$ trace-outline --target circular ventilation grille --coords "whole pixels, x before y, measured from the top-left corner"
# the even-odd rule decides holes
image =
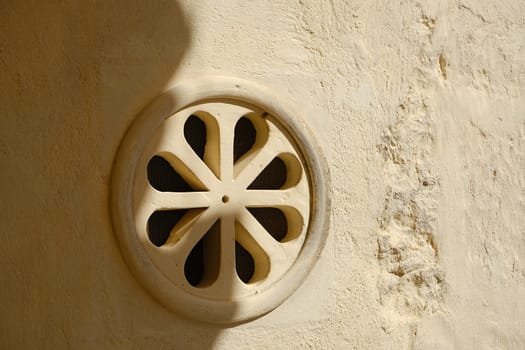
[[[285,300],[301,283],[317,258],[325,240],[328,208],[326,167],[307,131],[294,116],[264,90],[239,80],[222,78],[208,78],[177,86],[160,97],[145,110],[129,130],[120,148],[114,171],[112,204],[115,228],[125,257],[139,279],[152,294],[171,309],[204,321],[226,323],[248,320],[272,310]]]

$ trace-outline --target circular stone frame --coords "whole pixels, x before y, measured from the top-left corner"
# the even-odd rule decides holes
[[[318,259],[328,234],[330,206],[329,195],[329,179],[328,166],[312,133],[303,120],[273,93],[265,88],[237,78],[218,76],[212,76],[181,82],[159,96],[140,113],[127,132],[118,150],[113,169],[111,187],[111,209],[114,228],[122,254],[136,278],[156,299],[169,309],[193,319],[211,323],[219,323],[223,324],[245,322],[270,312],[286,300],[302,283]],[[211,100],[228,100],[251,105],[266,111],[274,117],[292,139],[301,156],[310,181],[311,211],[305,240],[297,259],[286,273],[274,284],[256,294],[235,300],[219,300],[205,299],[189,293],[170,281],[153,263],[138,238],[134,221],[133,204],[133,190],[137,163],[150,138],[166,119],[189,106]]]

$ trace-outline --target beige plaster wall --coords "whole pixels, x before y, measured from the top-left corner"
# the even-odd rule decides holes
[[[0,348],[11,349],[189,349],[305,349],[522,349],[525,319],[525,4],[521,0],[483,1],[212,1],[6,1],[0,4]],[[111,226],[108,200],[112,160],[125,131],[138,112],[155,96],[180,79],[206,74],[229,74],[266,85],[297,108],[308,121],[320,141],[331,168],[333,208],[329,242],[315,271],[300,290],[280,308],[255,322],[229,327],[210,326],[187,320],[162,308],[137,282],[122,259]]]

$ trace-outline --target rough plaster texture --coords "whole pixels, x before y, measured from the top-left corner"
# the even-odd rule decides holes
[[[521,1],[273,1],[118,1],[106,2],[60,2],[0,1],[0,220],[2,224],[0,252],[0,348],[11,349],[137,349],[141,348],[292,349],[521,349],[525,340],[525,4]],[[331,169],[333,210],[330,242],[311,278],[286,304],[256,322],[224,328],[191,322],[166,310],[138,284],[122,260],[112,229],[107,203],[113,157],[129,123],[152,98],[179,79],[210,73],[230,74],[266,85],[292,104],[306,117],[322,144]]]

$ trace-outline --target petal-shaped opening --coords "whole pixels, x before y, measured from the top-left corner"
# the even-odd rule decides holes
[[[241,117],[237,122],[235,126],[234,141],[234,162],[236,162],[251,149],[254,145],[256,141],[256,129],[252,121],[245,117]]]
[[[293,187],[300,181],[302,174],[302,167],[296,156],[290,153],[282,153],[271,161],[247,188],[250,189],[284,189]]]
[[[250,162],[252,157],[265,146],[269,138],[269,128],[266,119],[266,113],[248,113],[238,120],[235,127],[233,152],[235,167],[235,176],[239,175],[242,171]]]
[[[147,167],[147,174],[148,180],[152,187],[159,191],[166,192],[188,192],[194,190],[184,179],[171,165],[167,160],[157,154],[149,160]]]
[[[183,217],[189,210],[187,209],[180,209],[178,210],[170,210],[156,211],[149,217],[147,225],[148,237],[152,244],[158,247],[164,245],[170,236],[171,232],[175,226]]]
[[[200,158],[204,160],[204,155],[206,143],[207,135],[206,125],[201,119],[194,115],[191,115],[186,121],[184,125],[184,136],[189,145]]]
[[[184,269],[185,278],[191,286],[202,288],[211,284],[218,278],[220,259],[220,223],[218,220],[207,232],[194,247],[186,259]]]
[[[188,118],[184,125],[184,136],[186,140],[195,153],[199,156],[215,175],[216,177],[220,177],[220,147],[219,134],[220,130],[217,120],[209,113],[201,111],[197,111]]]
[[[254,274],[255,270],[255,263],[253,258],[249,252],[240,244],[236,240],[235,245],[235,261],[236,271],[239,277],[244,283],[248,283],[252,278]]]
[[[288,231],[288,224],[287,219],[283,211],[277,208],[267,207],[259,207],[257,208],[247,208],[249,211],[270,234],[273,238],[280,242],[284,239]]]
[[[270,268],[270,263],[268,255],[266,253],[246,230],[244,226],[237,222],[235,230],[236,246],[236,270],[239,277],[244,283],[254,283],[262,280],[268,275]]]
[[[281,206],[277,207],[247,207],[248,210],[274,239],[282,243],[298,238],[303,231],[305,222],[299,211],[295,208],[288,206]]]

